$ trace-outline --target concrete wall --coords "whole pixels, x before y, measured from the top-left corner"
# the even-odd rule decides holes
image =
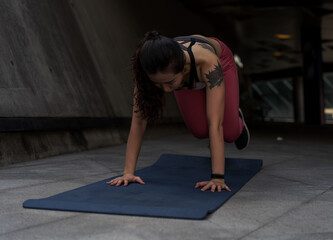
[[[0,55],[0,117],[55,117],[108,116],[113,114],[108,100],[104,99],[105,95],[98,75],[69,5],[66,0],[46,0],[42,1],[16,0],[11,1],[1,0],[0,5]]]
[[[198,33],[215,36],[214,30],[206,20],[186,10],[181,4],[174,0],[169,1],[91,0],[0,0],[0,117],[21,117],[25,118],[46,117],[63,117],[68,118],[91,117],[126,117],[131,118],[132,87],[131,72],[129,71],[130,57],[138,42],[143,36],[145,32],[155,29],[170,37]],[[48,156],[66,152],[77,151],[124,142],[117,128],[104,129],[55,132],[45,132],[0,133],[0,165]],[[165,117],[180,119],[180,115],[173,96],[168,95]]]
[[[167,1],[139,0],[141,1],[123,0],[99,0],[95,1],[89,0],[71,0],[71,5],[82,31],[96,68],[101,78],[102,83],[106,90],[109,101],[116,116],[121,117],[131,117],[132,89],[131,73],[128,69],[130,62],[130,58],[136,47],[136,46],[146,31],[157,30],[169,37],[198,33],[210,35],[214,35],[215,31],[206,20],[186,10],[182,4],[175,0]],[[164,116],[171,118],[181,118],[173,94],[168,94]]]

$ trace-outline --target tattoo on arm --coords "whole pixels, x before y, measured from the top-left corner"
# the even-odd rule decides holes
[[[214,70],[211,70],[207,73],[209,74],[205,74],[210,84],[209,88],[211,89],[216,86],[220,86],[223,81],[223,73],[221,64],[218,62],[217,66],[216,64]]]
[[[214,49],[210,46],[209,45],[200,43],[199,46],[200,46],[205,49],[207,49],[213,53],[215,54],[215,53]]]

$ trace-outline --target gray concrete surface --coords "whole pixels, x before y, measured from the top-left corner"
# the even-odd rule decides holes
[[[245,151],[238,151],[233,144],[226,144],[226,153],[228,157],[260,158],[264,161],[263,169],[235,195],[225,204],[205,220],[198,221],[83,213],[25,209],[21,206],[26,199],[46,197],[120,174],[123,168],[125,145],[121,145],[73,154],[69,154],[22,163],[0,168],[0,240],[19,239],[124,239],[128,240],[147,239],[248,239],[318,239],[323,240],[333,239],[333,182],[332,147],[333,140],[330,135],[320,134],[295,134],[279,131],[275,134],[264,131],[253,131],[251,144]],[[163,153],[192,154],[200,156],[209,156],[208,141],[195,139],[187,133],[178,135],[144,141],[139,161],[138,168],[150,165]],[[282,137],[283,141],[277,141],[277,137]]]

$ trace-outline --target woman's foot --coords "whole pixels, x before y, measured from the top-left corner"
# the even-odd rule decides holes
[[[242,131],[239,137],[236,139],[235,144],[238,149],[241,150],[247,147],[250,141],[250,134],[244,119],[243,113],[242,112],[240,108],[239,111],[239,115],[243,122],[244,126]]]

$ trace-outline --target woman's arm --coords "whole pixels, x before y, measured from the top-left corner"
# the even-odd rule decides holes
[[[139,153],[141,148],[142,142],[143,137],[146,129],[147,124],[147,120],[142,118],[137,106],[136,102],[134,97],[133,100],[133,108],[131,125],[129,134],[127,142],[126,151],[125,165],[123,174],[122,178],[121,176],[106,183],[108,184],[118,186],[122,185],[127,186],[129,182],[137,182],[143,184],[145,184],[140,177],[134,176],[134,174]],[[135,96],[137,89],[135,86],[134,91],[134,95]]]
[[[147,120],[146,119],[142,119],[141,116],[140,112],[135,112],[138,110],[134,98],[133,103],[133,109],[131,125],[126,148],[126,157],[124,171],[124,175],[127,174],[134,174],[139,153],[141,148],[142,142],[143,137],[146,129],[147,124]]]
[[[219,60],[217,60],[214,65],[209,68],[209,70],[206,70],[205,77],[207,81],[206,94],[206,103],[207,119],[209,130],[209,134],[210,146],[212,162],[212,172],[216,174],[224,174],[225,169],[225,153],[224,149],[223,126],[224,111],[225,95],[225,86],[223,81],[223,77],[222,68]]]
[[[202,74],[202,79],[204,79],[206,83],[206,103],[207,119],[209,130],[210,149],[211,153],[212,167],[212,173],[224,175],[225,171],[225,154],[223,132],[223,126],[222,126],[224,115],[225,92],[225,88],[223,80],[223,76],[222,67],[220,61],[217,56],[212,54],[207,62],[203,67],[201,72]],[[202,191],[209,189],[214,192],[215,190],[222,191],[222,189],[230,190],[225,183],[224,179],[216,179],[214,178],[208,181],[197,183],[196,187],[203,186]]]

